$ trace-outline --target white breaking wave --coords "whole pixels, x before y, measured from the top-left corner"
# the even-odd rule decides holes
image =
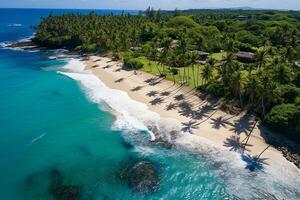
[[[7,26],[12,27],[20,27],[25,26],[23,24],[13,23],[15,24],[10,24]]]
[[[0,48],[4,49],[8,49],[18,51],[24,51],[24,49],[20,47],[8,47],[14,43],[23,42],[27,42],[31,40],[34,36],[35,34],[32,35],[21,39],[20,39],[16,41],[6,41],[0,42]],[[36,52],[40,50],[38,50],[28,50],[28,52]],[[32,48],[36,46],[34,46],[26,46],[26,48]]]
[[[30,141],[30,144],[32,144],[41,139],[46,135],[47,135],[47,132],[45,132],[43,133]]]
[[[69,60],[75,58],[79,59],[80,57],[79,55],[73,54],[66,54],[68,53],[65,53],[69,51],[65,49],[58,49],[54,51],[54,55],[49,56],[48,58],[51,60]]]
[[[114,129],[121,129],[133,131],[146,131],[150,133],[151,140],[155,140],[155,135],[148,129],[146,124],[151,123],[159,123],[160,117],[157,113],[150,111],[146,105],[131,99],[126,92],[109,88],[97,77],[88,71],[84,71],[84,64],[77,59],[71,59],[68,64],[61,68],[63,70],[58,73],[63,74],[73,79],[78,81],[84,90],[90,100],[95,103],[100,104],[104,102],[113,110],[117,112],[117,119],[114,125]]]
[[[12,42],[8,41],[3,41],[5,42],[1,42],[0,45],[1,48],[5,48],[12,44]]]

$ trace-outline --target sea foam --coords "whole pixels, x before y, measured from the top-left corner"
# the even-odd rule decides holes
[[[30,141],[30,144],[32,144],[39,140],[41,140],[46,134],[47,136],[47,132],[45,132],[43,133]]]
[[[8,47],[11,45],[15,43],[24,42],[28,42],[33,38],[35,34],[32,35],[24,38],[22,38],[16,41],[6,41],[0,42],[0,48],[5,49],[13,50],[18,51],[23,51],[25,50],[21,47]],[[27,52],[37,52],[40,50],[27,50]],[[33,48],[36,46],[26,46],[26,48]]]
[[[150,133],[151,140],[155,140],[155,135],[149,130],[145,124],[150,122],[154,123],[158,123],[160,119],[159,115],[149,110],[147,106],[144,104],[131,99],[126,92],[109,88],[103,82],[90,72],[84,70],[84,64],[80,60],[76,59],[70,59],[67,65],[64,66],[59,73],[63,74],[73,79],[78,81],[90,100],[95,103],[99,104],[106,103],[112,110],[116,112],[117,119],[114,125],[114,129],[120,129],[134,131],[146,131]]]
[[[10,24],[7,26],[12,27],[20,27],[25,26],[23,24],[15,23],[14,24]]]

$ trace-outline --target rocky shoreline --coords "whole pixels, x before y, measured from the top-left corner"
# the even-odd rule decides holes
[[[27,40],[29,41],[24,41],[13,43],[7,46],[7,48],[20,48],[27,51],[45,50],[47,48],[43,47],[42,47],[37,44],[33,41],[31,40]]]
[[[266,141],[267,143],[271,144],[275,148],[280,151],[285,158],[289,161],[291,162],[300,169],[300,145],[296,142],[292,141],[289,139],[278,133],[271,131],[264,127],[263,130],[263,137]]]

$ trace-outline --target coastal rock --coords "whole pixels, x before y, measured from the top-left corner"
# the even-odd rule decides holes
[[[64,178],[62,174],[59,170],[53,169],[50,173],[51,178],[51,182],[49,187],[49,191],[55,199],[62,200],[75,200],[80,199],[81,195],[81,190],[80,186],[73,185],[64,183]]]
[[[157,170],[155,168],[150,162],[146,161],[141,161],[134,164],[128,168],[123,171],[121,175],[121,179],[125,180],[132,189],[137,192],[144,193],[148,193],[153,192],[157,190],[159,185],[159,178],[157,174]]]
[[[288,161],[293,162],[300,170],[300,155],[296,153],[293,153],[290,151],[285,147],[280,147],[282,148],[279,148],[284,156]]]
[[[32,50],[30,51],[37,50],[41,50],[45,48],[39,46],[35,43],[33,41],[29,40],[30,41],[24,41],[13,43],[7,46],[9,48],[20,48],[24,50],[30,50],[28,51]]]
[[[152,142],[154,143],[162,147],[162,148],[171,149],[174,145],[174,144],[168,141],[163,139],[164,138],[158,138],[154,141]]]
[[[155,125],[152,126],[148,125],[148,129],[152,131],[156,138],[152,143],[156,144],[162,147],[163,148],[171,149],[174,145],[174,143],[173,141],[177,138],[178,134],[178,132],[173,130],[172,131],[168,131],[168,130],[163,128],[161,129]]]

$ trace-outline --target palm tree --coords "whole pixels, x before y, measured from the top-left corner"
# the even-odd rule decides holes
[[[223,86],[228,86],[228,85],[230,81],[230,76],[235,70],[236,72],[236,63],[234,61],[234,54],[232,53],[228,53],[225,58],[222,65],[219,65],[218,69],[217,67],[218,73],[219,77],[220,76]]]
[[[294,59],[295,61],[296,53],[293,47],[289,46],[290,47],[285,48],[283,53],[284,57],[284,59],[288,61],[289,63],[293,63]]]
[[[237,51],[237,47],[236,49],[234,40],[226,38],[228,39],[224,40],[226,41],[224,46],[224,50],[228,52],[229,53],[233,53]]]
[[[158,65],[157,64],[158,55],[157,44],[156,42],[151,42],[150,45],[150,50],[149,55],[151,59],[155,62],[155,65],[160,76],[162,74]]]
[[[263,74],[261,78],[259,79],[261,80],[259,84],[257,89],[258,97],[258,103],[259,101],[258,110],[263,116],[265,116],[266,110],[271,103],[276,101],[277,100],[279,96],[277,93],[277,84],[268,77],[268,75]]]
[[[244,85],[244,81],[243,74],[242,75],[241,71],[236,71],[232,74],[231,78],[230,87],[232,91],[235,96],[235,97],[239,99],[240,105],[242,105],[242,94]]]
[[[213,71],[214,62],[212,59],[211,61],[206,63],[204,66],[204,69],[203,67],[201,74],[203,82],[204,81],[205,81],[204,83],[206,84],[211,79]]]
[[[192,68],[193,82],[195,89],[198,85],[196,84],[195,71],[195,65],[197,62],[198,56],[196,52],[192,52],[189,54],[189,58],[191,63]],[[196,75],[199,76],[199,74]]]
[[[245,86],[245,94],[248,96],[250,104],[252,104],[252,106],[255,101],[255,99],[257,95],[257,88],[259,83],[258,82],[256,75],[255,75],[251,73],[249,73],[247,82]]]
[[[178,59],[179,57],[178,64],[179,64],[181,68],[182,66],[184,71],[184,75],[182,81],[183,82],[187,82],[187,76],[185,67],[189,65],[190,62],[189,57],[187,53],[188,49],[187,50],[188,41],[186,33],[186,29],[183,29],[179,37],[180,37],[177,50],[176,52],[177,56]]]
[[[162,51],[161,58],[162,61],[161,61],[163,64],[163,70],[165,73],[165,63],[166,65],[168,61],[167,60],[168,55],[171,48],[172,40],[170,37],[165,37],[167,38],[163,38],[161,45],[163,49]]]
[[[291,69],[287,63],[286,64],[282,63],[284,64],[280,64],[276,66],[274,70],[274,74],[273,76],[274,80],[281,84],[285,84],[290,82],[292,80],[293,76],[292,70]]]
[[[167,64],[169,67],[170,65],[169,70],[171,73],[173,77],[173,79],[174,85],[176,81],[175,76],[178,75],[179,70],[175,67],[177,67],[177,61],[175,53],[173,51],[168,53],[170,54],[167,58]]]
[[[148,60],[148,64],[150,72],[152,72],[152,66],[151,62],[152,54],[153,53],[152,50],[152,45],[148,44],[147,44],[143,46],[142,51],[146,54],[149,59]]]
[[[262,68],[266,63],[266,59],[268,50],[264,49],[259,51],[258,52],[256,56],[256,61],[259,68]]]

